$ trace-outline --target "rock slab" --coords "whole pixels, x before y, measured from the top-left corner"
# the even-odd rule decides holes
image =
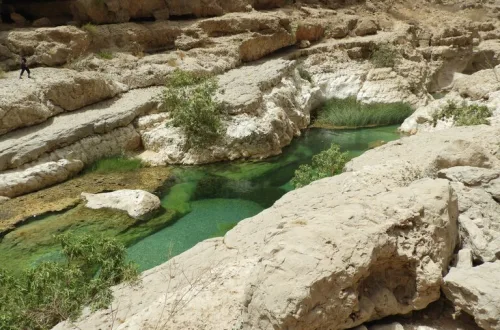
[[[452,268],[448,275],[444,279],[443,290],[447,298],[455,305],[474,317],[477,324],[482,328],[488,330],[500,330],[500,282],[498,281],[500,272],[500,261],[492,263],[485,263],[479,266],[472,268]]]
[[[127,212],[132,218],[139,219],[143,219],[161,207],[160,199],[156,196],[148,192],[140,190],[119,190],[113,192],[96,194],[82,193],[81,197],[86,201],[86,207],[92,209],[97,209],[108,208]]]

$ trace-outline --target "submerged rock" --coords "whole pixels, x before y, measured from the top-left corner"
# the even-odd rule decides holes
[[[139,190],[119,190],[115,192],[95,194],[82,193],[81,197],[86,201],[86,207],[92,209],[97,209],[108,208],[127,212],[132,218],[138,219],[142,219],[146,218],[162,206],[160,200],[157,196],[145,191]]]
[[[472,268],[452,268],[450,272],[444,279],[443,290],[447,298],[451,300],[455,305],[474,317],[477,324],[482,328],[486,330],[500,330],[500,284],[498,280],[500,272],[500,261],[493,263],[488,263]]]

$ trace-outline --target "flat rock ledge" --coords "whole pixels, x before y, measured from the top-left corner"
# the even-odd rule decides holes
[[[120,190],[112,192],[96,194],[82,193],[81,196],[86,202],[86,207],[92,209],[98,209],[107,208],[127,212],[130,217],[137,219],[145,219],[161,207],[160,199],[155,195],[145,191],[139,190]]]

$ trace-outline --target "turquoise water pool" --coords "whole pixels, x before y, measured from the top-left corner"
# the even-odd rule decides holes
[[[181,209],[187,214],[170,225],[136,243],[128,248],[129,258],[140,266],[140,270],[145,270],[161,264],[169,258],[185,251],[204,239],[223,234],[239,221],[252,216],[269,207],[289,190],[293,189],[290,181],[299,165],[310,162],[313,155],[329,148],[332,143],[340,144],[342,151],[348,151],[350,157],[356,157],[373,146],[400,138],[394,126],[354,130],[338,130],[312,129],[305,131],[302,137],[298,138],[279,155],[260,162],[230,162],[201,166],[175,168],[175,179],[167,185],[162,195],[162,203],[165,208]]]
[[[204,166],[185,166],[172,168],[163,188],[157,192],[161,199],[163,210],[149,221],[140,221],[130,218],[124,213],[105,209],[97,210],[89,210],[81,204],[66,211],[49,214],[34,218],[2,237],[0,241],[0,267],[16,271],[46,260],[57,260],[60,256],[60,245],[54,240],[54,236],[64,232],[101,234],[114,237],[127,246],[129,259],[137,263],[141,271],[146,270],[162,263],[172,257],[185,251],[201,241],[214,236],[221,236],[240,221],[252,216],[269,207],[292,188],[290,181],[299,165],[310,162],[313,155],[329,148],[332,143],[339,144],[342,150],[349,152],[350,157],[355,157],[374,146],[399,138],[395,126],[353,130],[341,130],[311,129],[304,131],[301,137],[295,139],[291,145],[284,149],[281,155],[257,162],[247,161],[218,163]]]

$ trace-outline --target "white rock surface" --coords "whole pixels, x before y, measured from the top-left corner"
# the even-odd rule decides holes
[[[474,259],[481,262],[494,261],[500,256],[500,216],[500,204],[494,201],[492,197],[487,192],[482,189],[465,187],[463,184],[453,184],[453,188],[457,193],[459,199],[460,217],[459,215],[460,230],[460,234],[463,246],[471,249],[473,254]]]
[[[0,135],[15,129],[40,123],[60,113],[76,110],[88,105],[111,98],[126,90],[125,86],[110,79],[104,75],[96,72],[77,72],[72,70],[47,68],[38,68],[32,71],[32,78],[19,79],[18,72],[9,73],[0,86],[0,100]]]
[[[473,316],[477,324],[482,328],[486,330],[500,330],[500,283],[498,280],[500,272],[500,261],[492,263],[485,263],[479,266],[472,268],[452,268],[449,273],[444,279],[443,290],[447,298],[452,301],[454,305]]]
[[[460,250],[457,255],[456,266],[456,268],[462,269],[463,268],[468,269],[466,268],[471,268],[473,267],[472,256],[472,251],[469,249],[465,248]]]
[[[403,326],[399,323],[395,322],[388,324],[382,324],[370,326],[368,330],[405,330]]]
[[[17,170],[0,174],[0,196],[14,197],[28,192],[32,192],[40,189],[49,186],[65,181],[82,170],[84,165],[80,160],[72,160],[62,159],[56,162],[49,162],[34,166],[25,170]]]
[[[438,172],[438,177],[447,179],[451,181],[460,182],[468,186],[476,186],[486,184],[500,176],[500,169],[492,169],[475,167],[465,166],[456,166],[448,169],[444,169]]]
[[[144,219],[162,206],[160,200],[156,195],[140,190],[119,190],[113,192],[96,194],[82,193],[81,196],[86,202],[86,207],[92,209],[97,209],[108,208],[127,212],[132,218],[139,219]]]
[[[45,154],[53,152],[70,145],[77,143],[85,138],[107,133],[115,129],[128,126],[137,116],[155,108],[157,104],[155,98],[161,91],[161,87],[135,90],[125,94],[119,98],[103,102],[75,111],[57,116],[46,125],[39,125],[14,131],[0,137],[0,170],[19,167],[24,164],[37,160]]]

